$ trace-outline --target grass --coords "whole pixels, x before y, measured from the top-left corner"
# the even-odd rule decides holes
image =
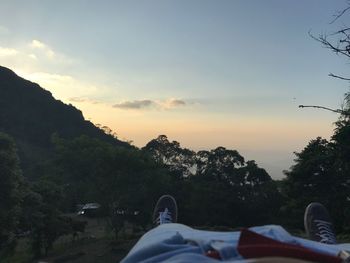
[[[32,262],[32,254],[30,253],[30,249],[28,240],[26,238],[22,238],[17,241],[17,244],[15,248],[14,253],[7,257],[3,258],[1,258],[1,263],[28,263]]]
[[[100,219],[82,218],[88,222],[85,233],[79,235],[77,240],[73,241],[72,236],[61,236],[54,244],[53,249],[49,251],[48,256],[33,261],[33,256],[30,251],[29,240],[26,238],[22,238],[18,240],[15,250],[15,253],[9,257],[0,259],[1,263],[35,263],[39,262],[58,263],[113,263],[121,261],[143,233],[132,234],[129,228],[121,234],[119,239],[115,241],[115,237],[106,220]]]

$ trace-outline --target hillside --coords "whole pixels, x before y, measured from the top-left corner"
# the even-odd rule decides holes
[[[51,135],[56,132],[60,137],[67,138],[73,138],[84,134],[119,146],[130,147],[130,145],[125,142],[120,141],[105,133],[90,122],[84,119],[82,112],[71,105],[64,104],[63,102],[55,99],[50,92],[42,88],[37,84],[24,79],[18,76],[10,69],[0,66],[0,131],[7,133],[13,137],[17,144],[24,174],[27,175],[31,174],[37,163],[44,161],[52,151]]]

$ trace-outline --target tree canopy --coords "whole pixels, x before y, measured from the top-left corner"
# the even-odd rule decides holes
[[[21,193],[22,175],[19,165],[19,161],[14,141],[7,135],[3,133],[0,133],[0,176],[1,174],[0,186],[0,250],[13,240],[15,231],[18,224],[20,212],[20,206],[22,199]]]

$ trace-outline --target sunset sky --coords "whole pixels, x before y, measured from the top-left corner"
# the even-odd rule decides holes
[[[330,72],[341,75],[347,75],[349,67],[345,60],[326,49],[308,35],[309,30],[314,35],[331,32],[347,22],[340,19],[337,24],[330,24],[334,15],[346,6],[346,0],[310,0],[306,1],[268,0],[155,0],[93,1],[86,0],[34,1],[0,0],[0,64],[13,70],[19,75],[37,83],[51,92],[55,98],[71,104],[82,110],[84,117],[96,123],[108,126],[115,131],[120,139],[133,141],[134,145],[141,147],[160,134],[166,134],[170,140],[179,141],[182,146],[195,150],[210,149],[220,146],[238,150],[247,160],[254,159],[275,178],[282,178],[282,172],[292,165],[294,151],[300,151],[310,139],[320,136],[329,139],[337,117],[334,113],[312,109],[298,109],[299,104],[321,105],[338,109],[349,86],[345,82],[327,77]]]

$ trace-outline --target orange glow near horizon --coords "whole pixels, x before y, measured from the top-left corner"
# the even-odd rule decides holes
[[[282,150],[287,148],[297,150],[301,147],[305,146],[308,141],[318,136],[329,138],[332,132],[333,127],[316,120],[286,120],[282,118],[265,118],[230,116],[217,116],[212,114],[205,117],[198,118],[197,114],[188,113],[180,118],[164,118],[165,112],[144,112],[123,110],[111,108],[111,105],[84,103],[79,103],[79,107],[82,111],[86,119],[90,120],[96,124],[106,125],[116,132],[119,138],[125,140],[132,140],[137,147],[142,147],[148,142],[161,134],[167,135],[170,140],[178,140],[182,146],[195,150],[204,149],[211,149],[218,146],[222,146],[233,149],[269,149]]]

